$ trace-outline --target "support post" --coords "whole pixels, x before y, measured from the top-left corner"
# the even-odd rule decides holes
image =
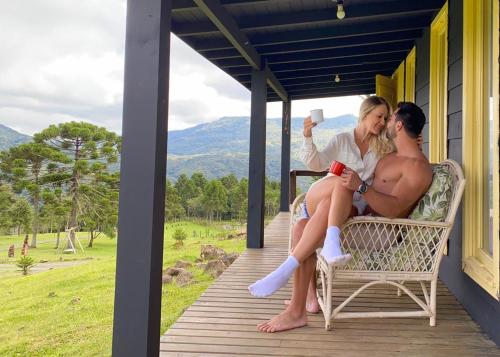
[[[122,136],[123,140],[121,162],[121,185],[119,207],[117,258],[112,351],[113,356],[159,356],[160,334],[164,221],[167,135],[171,12],[172,0],[146,0],[138,1],[128,0],[127,5],[124,94]]]
[[[290,176],[289,178],[290,170],[290,153],[291,121],[291,101],[282,101],[282,130],[281,153],[281,175],[280,198],[280,212],[289,212],[289,198]]]
[[[249,176],[248,201],[247,236],[247,248],[263,248],[264,244],[264,208],[265,186],[265,163],[266,141],[266,116],[267,94],[266,75],[265,70],[255,71],[252,72],[251,93],[251,112],[250,135]]]

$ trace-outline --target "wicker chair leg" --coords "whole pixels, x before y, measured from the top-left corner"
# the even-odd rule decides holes
[[[327,277],[326,302],[325,323],[325,330],[330,331],[332,327],[331,325],[332,315],[332,290],[333,280],[331,268],[328,269]]]
[[[436,324],[436,314],[437,316],[436,302],[437,296],[436,298],[437,290],[437,278],[435,278],[431,281],[430,302],[430,309],[432,316],[431,314],[430,321],[430,326],[435,326]]]

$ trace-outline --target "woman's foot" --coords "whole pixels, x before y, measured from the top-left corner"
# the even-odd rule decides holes
[[[261,324],[257,325],[257,329],[263,332],[271,333],[288,330],[301,327],[307,325],[307,317],[305,313],[298,315],[294,314],[287,309],[278,315],[277,315],[270,320]]]

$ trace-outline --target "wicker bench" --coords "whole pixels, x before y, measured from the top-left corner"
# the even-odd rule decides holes
[[[415,210],[408,219],[390,219],[381,217],[361,216],[349,219],[342,227],[342,249],[352,254],[353,258],[349,264],[341,268],[330,266],[318,253],[317,272],[321,282],[316,293],[325,318],[325,329],[331,329],[331,319],[387,317],[429,317],[431,327],[436,325],[436,291],[439,267],[455,218],[465,186],[465,181],[462,170],[458,164],[451,160],[446,160],[441,163],[433,165],[434,178],[429,191],[419,202]],[[402,290],[417,303],[421,310],[380,312],[343,312],[344,307],[367,288],[379,284],[389,284],[396,287],[399,296]],[[358,281],[363,285],[337,307],[332,307],[332,291],[334,284],[343,281]],[[291,207],[291,227],[300,218],[301,208],[305,193],[295,199]],[[404,283],[406,281],[419,281],[423,294],[423,299],[414,294]],[[430,293],[426,287],[430,282]]]

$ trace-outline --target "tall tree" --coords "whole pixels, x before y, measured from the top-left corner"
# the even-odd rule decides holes
[[[61,165],[69,162],[67,156],[55,149],[40,143],[32,142],[10,148],[7,154],[2,157],[2,168],[18,193],[22,191],[27,192],[33,208],[32,227],[32,234],[31,247],[36,248],[36,239],[39,228],[39,222],[40,210],[42,202],[41,197],[41,192],[44,186],[54,179],[53,172],[58,164]]]
[[[71,198],[71,210],[69,220],[69,227],[78,227],[78,216],[81,204],[80,190],[79,189],[82,184],[86,183],[92,174],[96,171],[100,172],[107,168],[108,164],[117,162],[120,148],[120,140],[118,136],[102,127],[98,127],[92,124],[83,122],[70,122],[57,125],[53,125],[39,133],[34,135],[34,142],[44,144],[58,150],[66,155],[70,160],[68,167],[70,173],[69,182],[69,194]],[[72,230],[70,237],[73,244],[75,240],[75,234]]]
[[[175,186],[168,180],[166,182],[166,196],[165,215],[165,219],[171,221],[169,220],[174,220],[181,217],[185,214],[185,210],[182,204],[181,196],[179,195],[177,190]],[[187,201],[186,204],[187,206]]]
[[[185,174],[181,174],[177,179],[174,187],[179,197],[181,203],[184,210],[189,216],[190,212],[190,208],[188,202],[192,199],[196,197],[201,193],[201,189],[196,186],[194,181],[188,178]]]
[[[11,227],[13,226],[12,217],[10,210],[16,200],[16,198],[10,186],[6,184],[1,184],[0,187],[0,230],[3,232],[8,232]]]
[[[191,179],[194,183],[197,188],[201,191],[203,191],[208,182],[207,178],[200,172],[196,172],[191,175]]]
[[[209,215],[210,222],[212,222],[214,213],[219,213],[226,209],[227,205],[227,191],[219,180],[212,180],[207,183],[204,191],[202,201],[204,207]]]
[[[9,211],[13,225],[16,227],[17,233],[20,236],[23,229],[24,233],[29,231],[29,227],[31,223],[32,217],[31,207],[28,201],[24,198],[20,196],[14,203],[11,207],[10,211]]]

